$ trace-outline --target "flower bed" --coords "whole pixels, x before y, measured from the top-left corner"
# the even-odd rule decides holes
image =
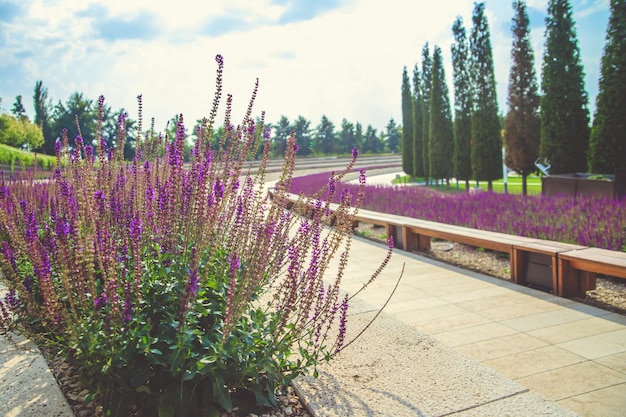
[[[527,196],[486,192],[474,193],[444,193],[425,187],[419,187],[367,185],[362,206],[364,209],[486,230],[621,251],[626,250],[626,199],[617,200],[610,198],[580,198],[574,199],[555,196]],[[312,194],[325,184],[332,173],[328,172],[294,178],[291,188],[292,193]],[[342,183],[340,187],[353,191],[356,185]]]

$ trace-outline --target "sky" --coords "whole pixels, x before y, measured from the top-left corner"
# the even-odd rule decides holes
[[[142,94],[144,127],[154,118],[156,130],[162,130],[170,118],[182,112],[189,127],[196,120],[209,115],[215,91],[216,55],[222,54],[225,65],[223,80],[224,92],[233,95],[233,123],[243,119],[257,77],[259,89],[253,112],[256,117],[264,111],[267,122],[277,122],[283,114],[293,121],[300,115],[311,121],[313,129],[325,114],[339,130],[342,119],[383,130],[391,118],[401,124],[401,80],[404,65],[411,71],[415,64],[421,65],[421,51],[426,42],[442,49],[452,104],[454,100],[450,46],[453,42],[451,26],[457,16],[461,16],[469,37],[474,0],[468,0],[180,0],[0,0],[0,110],[9,111],[17,95],[22,95],[28,116],[33,117],[33,90],[37,80],[42,80],[53,103],[64,102],[76,90],[95,102],[101,94],[114,110],[125,108],[131,118],[137,119],[137,95]],[[592,117],[597,93],[601,61],[609,15],[609,0],[571,0]],[[511,29],[513,10],[510,0],[486,0],[485,7],[490,31],[500,113],[505,114],[512,38]],[[545,40],[545,22],[548,0],[527,0],[537,72],[540,78]],[[223,117],[224,99],[219,117]]]

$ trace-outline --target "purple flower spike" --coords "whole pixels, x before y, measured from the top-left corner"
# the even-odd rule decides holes
[[[137,242],[142,232],[142,223],[141,218],[137,217],[133,217],[130,222],[130,236],[133,241]]]
[[[336,352],[340,352],[342,348],[345,341],[346,332],[347,328],[347,315],[349,304],[349,298],[347,294],[346,294],[343,299],[340,309],[339,336],[338,334]]]
[[[354,147],[352,150],[352,155],[354,159],[358,158],[359,154],[359,151],[357,147]]]
[[[366,181],[366,171],[365,169],[361,169],[359,172],[359,182],[361,185],[365,185]]]
[[[102,293],[101,295],[97,297],[94,301],[94,309],[96,310],[100,310],[104,308],[106,306],[107,302],[107,298],[105,293]]]
[[[241,265],[241,262],[235,251],[230,257],[230,272],[231,276],[234,276]]]
[[[16,291],[12,288],[5,296],[5,302],[11,311],[16,312],[19,310],[19,306],[20,304],[17,295]]]

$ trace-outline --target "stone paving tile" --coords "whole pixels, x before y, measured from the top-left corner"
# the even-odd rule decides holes
[[[626,375],[626,352],[617,354],[603,357],[595,360],[597,362],[614,370],[622,373]]]
[[[608,332],[593,336],[561,343],[556,346],[589,359],[596,359],[620,353],[626,352],[626,329]]]
[[[478,314],[470,312],[447,317],[443,317],[436,320],[419,322],[414,324],[414,326],[424,333],[431,335],[435,335],[440,333],[444,333],[467,328],[474,328],[478,326],[491,323],[491,322],[484,317]]]
[[[461,345],[455,349],[481,362],[513,354],[546,346],[545,342],[522,333],[512,334],[492,339],[485,340],[474,343]]]
[[[540,348],[526,351],[481,362],[500,373],[515,380],[520,378],[579,363],[585,362],[586,359],[554,346],[546,346]]]
[[[571,322],[578,322],[588,318],[590,316],[580,311],[564,308],[558,308],[553,310],[524,316],[523,317],[500,321],[500,323],[521,332],[528,332],[539,329],[563,324]]]
[[[624,417],[626,414],[626,384],[621,384],[605,388],[568,398],[558,401],[559,404],[577,413],[582,417]]]
[[[467,345],[471,346],[471,345],[485,341],[497,339],[504,336],[515,334],[515,330],[497,323],[489,322],[480,325],[453,330],[445,332],[434,333],[432,336],[444,344],[451,347],[455,347]],[[421,326],[419,324],[415,326],[421,330]]]
[[[556,401],[599,390],[620,384],[626,383],[626,375],[618,372],[592,361],[580,363],[533,375],[517,379],[518,382],[532,390],[539,392],[546,397]]]
[[[626,317],[613,313],[600,317],[591,317],[583,320],[579,320],[574,322],[564,323],[531,331],[527,334],[552,344],[556,344],[579,339],[617,330],[623,329],[624,325],[610,318],[613,316]]]

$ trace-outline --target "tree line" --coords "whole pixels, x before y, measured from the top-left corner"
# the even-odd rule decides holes
[[[365,130],[360,122],[351,122],[344,118],[337,130],[334,123],[323,114],[318,125],[312,128],[310,121],[303,116],[299,116],[291,122],[286,116],[282,115],[277,123],[268,125],[272,128],[272,140],[273,154],[277,156],[284,155],[285,147],[289,135],[293,132],[299,148],[298,154],[303,156],[314,155],[349,154],[354,147],[358,148],[361,153],[372,154],[391,152],[395,153],[400,151],[401,133],[401,128],[392,117],[382,132],[378,133],[377,129],[368,124]]]
[[[106,142],[106,146],[114,148],[117,142],[124,139],[124,155],[128,160],[134,156],[134,131],[136,122],[128,117],[127,113],[123,108],[115,111],[107,104],[89,99],[82,93],[74,91],[64,103],[60,100],[54,105],[48,94],[48,90],[43,83],[40,79],[35,84],[33,96],[34,120],[30,121],[27,115],[21,94],[17,96],[9,113],[0,113],[0,142],[12,146],[54,156],[55,150],[55,143],[60,140],[65,129],[71,147],[74,145],[74,139],[80,135],[85,144],[98,145],[98,120],[102,120],[99,135]],[[120,138],[118,124],[122,118],[125,125],[124,138]]]
[[[537,170],[535,163],[539,157],[551,162],[551,174],[590,172],[612,174],[616,169],[626,167],[626,75],[626,38],[622,35],[626,30],[626,1],[611,0],[609,22],[601,65],[601,74],[594,118],[591,127],[588,106],[588,97],[584,87],[584,70],[582,66],[571,5],[568,0],[549,0],[541,83],[537,82],[530,36],[530,23],[524,1],[513,1],[511,65],[509,79],[506,116],[499,116],[489,29],[484,2],[474,4],[471,33],[468,37],[461,17],[457,17],[452,26],[454,41],[451,48],[453,75],[454,103],[452,112],[442,62],[442,50],[435,45],[432,56],[427,42],[422,49],[421,68],[415,63],[411,80],[405,65],[402,76],[402,139],[403,169],[405,173],[430,180],[447,180],[453,177],[469,184],[470,180],[487,181],[491,190],[491,182],[502,177],[502,146],[505,147],[504,161],[508,167],[521,175],[526,194],[526,177]]]
[[[66,128],[69,145],[73,147],[75,137],[80,134],[85,144],[91,144],[98,150],[97,135],[104,139],[108,147],[114,148],[121,139],[118,135],[118,120],[123,116],[125,127],[123,131],[124,138],[124,159],[132,159],[135,153],[136,129],[137,122],[129,117],[124,108],[114,111],[108,104],[88,99],[83,93],[75,92],[64,102],[60,101],[53,105],[48,95],[48,91],[41,81],[37,81],[34,88],[33,101],[35,118],[32,122],[28,119],[21,95],[17,96],[10,113],[0,113],[0,142],[16,147],[53,155],[55,142],[62,137],[62,132]],[[349,154],[355,145],[363,153],[400,152],[401,128],[392,117],[383,131],[379,132],[369,124],[364,128],[360,122],[353,123],[344,118],[338,129],[328,117],[323,115],[318,125],[313,127],[311,121],[300,115],[292,122],[283,114],[278,122],[266,124],[272,131],[271,139],[272,153],[276,157],[284,155],[287,139],[292,131],[300,148],[299,155],[305,156],[312,155]],[[174,115],[166,124],[161,132],[162,136],[174,137],[179,115]],[[188,135],[186,130],[187,140],[185,153],[187,157],[195,139],[194,134]],[[224,127],[219,127],[213,134],[212,141],[217,144]],[[151,130],[146,135],[159,136],[154,132],[154,119]],[[98,133],[98,120],[102,120],[102,125]],[[200,125],[203,121],[197,120],[194,125]]]

